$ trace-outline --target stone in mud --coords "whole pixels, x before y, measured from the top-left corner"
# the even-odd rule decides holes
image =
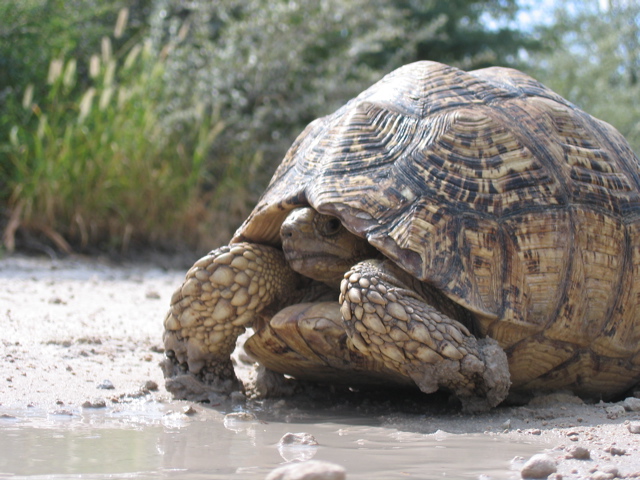
[[[143,391],[149,391],[147,392],[157,391],[159,387],[158,388],[158,384],[155,381],[151,380],[147,380],[142,388]]]
[[[613,456],[621,456],[626,455],[627,451],[623,448],[618,447],[616,446],[612,445],[608,447],[603,450],[608,453],[609,453]]]
[[[521,475],[523,479],[539,479],[543,478],[545,479],[550,475],[556,472],[557,468],[555,461],[549,456],[545,454],[536,454],[531,457],[524,465],[521,471]]]
[[[252,422],[258,420],[254,413],[248,412],[234,412],[225,415],[224,420],[227,421],[248,422]]]
[[[249,431],[253,429],[258,422],[257,417],[253,413],[249,412],[236,412],[232,413],[226,414],[223,420],[223,424],[226,429],[233,431],[237,433],[245,431]]]
[[[280,439],[279,445],[286,446],[300,445],[317,446],[318,444],[315,438],[311,434],[307,433],[292,433],[288,432]]]
[[[640,411],[640,398],[631,397],[627,397],[622,403],[622,405],[626,411],[629,411],[636,412]]]
[[[101,382],[103,383],[98,384],[96,388],[100,389],[111,390],[115,389],[115,387],[113,383],[110,380],[106,379]]]
[[[586,460],[590,459],[590,451],[586,448],[581,446],[575,445],[567,449],[567,458],[581,460]]]
[[[91,400],[88,400],[84,402],[83,401],[82,407],[87,409],[92,408],[97,409],[102,408],[106,408],[106,400],[104,399],[95,399]]]
[[[286,433],[281,439],[278,445],[278,450],[281,456],[285,461],[290,462],[296,461],[301,462],[310,460],[316,455],[318,443],[314,437],[308,433]]]
[[[606,407],[605,408],[606,415],[608,419],[615,419],[621,416],[625,415],[626,411],[625,409],[626,408],[621,405],[614,405]]]
[[[192,406],[194,405],[191,405],[183,407],[182,412],[184,415],[191,416],[195,415],[199,412]]]
[[[635,434],[640,434],[640,423],[629,423],[627,426],[628,429],[630,433]]]
[[[289,464],[278,468],[269,473],[265,480],[346,480],[346,470],[342,466],[328,462],[315,460],[311,460],[305,462]]]
[[[612,480],[616,477],[615,476],[609,473],[604,472],[600,471],[595,471],[589,478],[589,480]]]
[[[601,467],[590,475],[590,480],[611,480],[618,477],[619,471],[617,467],[613,465],[606,465]]]

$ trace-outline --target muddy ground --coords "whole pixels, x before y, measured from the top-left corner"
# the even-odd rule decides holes
[[[162,322],[173,290],[181,284],[185,270],[166,269],[150,264],[115,264],[106,260],[73,257],[61,260],[20,256],[0,258],[0,421],[16,415],[1,412],[32,408],[53,412],[76,411],[89,408],[113,409],[122,404],[143,396],[148,402],[185,409],[184,402],[175,402],[165,390],[159,363],[162,359]],[[400,431],[432,433],[437,431],[470,435],[483,433],[502,440],[525,443],[531,440],[539,443],[552,463],[550,478],[640,478],[640,399],[631,398],[615,403],[586,404],[574,395],[558,394],[538,398],[524,406],[502,406],[486,414],[472,416],[462,415],[453,408],[427,400],[422,414],[419,397],[412,397],[410,406],[388,398],[369,400],[361,396],[334,398],[336,402],[364,403],[360,412],[369,410]],[[268,416],[270,408],[294,407],[296,401],[315,402],[312,394],[305,399],[293,398],[260,403],[260,411]],[[246,374],[253,366],[245,355],[240,354],[238,367]],[[236,396],[235,403],[250,411],[255,401]],[[517,473],[527,458],[513,460],[512,469]],[[314,421],[322,423],[322,411]]]

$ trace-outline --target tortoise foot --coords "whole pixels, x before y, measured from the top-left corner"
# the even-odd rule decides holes
[[[477,340],[463,324],[449,317],[416,292],[415,283],[406,273],[387,261],[368,260],[357,264],[346,274],[341,286],[341,311],[353,345],[361,353],[372,357],[401,375],[410,377],[423,392],[431,393],[441,388],[449,390],[462,402],[464,410],[471,412],[485,410],[496,405],[506,398],[510,384],[508,367],[506,355],[494,340],[489,339]]]
[[[173,295],[170,309],[164,321],[165,331],[163,337],[167,359],[162,363],[167,388],[177,398],[185,398],[193,400],[206,400],[211,394],[226,394],[242,388],[234,372],[230,357],[236,345],[237,338],[261,311],[278,299],[294,282],[295,275],[287,266],[281,252],[271,247],[246,243],[240,243],[219,248],[197,261],[187,273],[184,283]]]
[[[167,350],[167,357],[160,363],[165,379],[165,388],[177,399],[196,401],[208,401],[212,403],[216,403],[233,392],[243,390],[243,386],[236,376],[231,361],[225,362],[217,362],[207,365],[203,365],[197,373],[190,372],[187,364],[178,362],[173,350]]]

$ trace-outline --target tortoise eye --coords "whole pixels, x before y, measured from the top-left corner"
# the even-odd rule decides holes
[[[339,219],[334,217],[329,217],[323,222],[319,226],[320,233],[326,236],[330,236],[335,234],[339,232],[342,227],[342,225]]]

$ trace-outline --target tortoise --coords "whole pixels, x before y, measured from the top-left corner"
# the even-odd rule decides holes
[[[208,391],[226,392],[238,387],[230,357],[238,336],[251,324],[255,331],[244,348],[269,370],[299,378],[327,383],[416,386],[426,394],[441,388],[452,393],[469,412],[497,406],[509,393],[566,390],[588,397],[614,398],[640,381],[640,183],[638,159],[618,130],[586,113],[527,75],[509,68],[494,67],[467,72],[440,63],[424,61],[400,67],[330,115],[313,121],[295,140],[252,213],[237,230],[229,245],[216,249],[195,263],[172,299],[164,325],[166,387],[178,395],[199,395]]]

